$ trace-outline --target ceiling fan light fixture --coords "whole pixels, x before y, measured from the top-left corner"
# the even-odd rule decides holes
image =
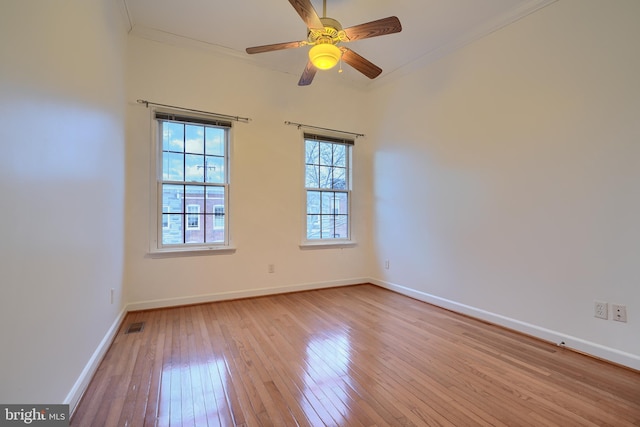
[[[314,45],[309,51],[309,56],[310,60],[315,67],[321,70],[327,70],[333,68],[340,60],[342,53],[338,47],[329,43],[323,43]]]
[[[254,54],[309,46],[308,54],[309,58],[298,83],[299,87],[311,84],[318,70],[328,70],[340,63],[340,73],[342,69],[342,61],[372,80],[382,73],[382,69],[350,49],[342,46],[343,43],[390,34],[399,33],[402,29],[402,25],[396,15],[345,28],[336,20],[326,16],[326,0],[323,0],[323,17],[317,15],[311,0],[289,0],[289,2],[304,22],[308,30],[306,40],[263,45],[246,48],[246,54]]]

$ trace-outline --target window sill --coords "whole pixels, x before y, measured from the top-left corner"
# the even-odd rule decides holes
[[[305,241],[299,245],[300,249],[304,250],[315,249],[343,248],[353,247],[357,246],[357,242],[353,241],[347,241],[344,240],[340,241]]]
[[[225,246],[223,247],[206,247],[188,248],[190,247],[182,248],[173,248],[153,249],[148,253],[148,257],[153,258],[187,257],[188,256],[200,256],[215,255],[232,254],[236,252],[236,247]]]

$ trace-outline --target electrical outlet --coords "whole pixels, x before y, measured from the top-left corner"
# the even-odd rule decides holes
[[[275,265],[273,264],[269,264],[268,267],[268,273],[275,273]]]
[[[389,260],[385,260],[384,264],[384,268],[388,270],[390,268],[390,264]]]
[[[597,318],[606,319],[604,320],[608,319],[608,303],[599,301],[595,301],[594,304],[594,316]]]
[[[110,303],[113,304],[114,302],[114,298],[115,290],[116,289],[112,288],[110,290]]]
[[[623,322],[627,322],[627,314],[626,307],[625,305],[617,304],[612,304],[612,319],[615,321]]]

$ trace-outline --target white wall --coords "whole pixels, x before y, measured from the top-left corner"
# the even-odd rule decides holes
[[[2,295],[0,299],[0,403],[60,403],[68,399],[68,395],[123,306],[121,299],[123,268],[124,150],[124,31],[120,26],[122,19],[112,1],[52,0],[41,1],[3,0],[0,15],[0,220],[0,271]],[[111,287],[117,292],[113,306],[109,299]]]
[[[319,75],[310,87],[297,87],[298,77],[261,69],[241,60],[225,57],[205,49],[179,47],[131,36],[128,45],[127,207],[126,214],[127,245],[126,282],[130,307],[141,308],[298,289],[310,286],[358,282],[367,277],[368,220],[370,209],[370,158],[367,147],[368,139],[357,139],[354,151],[353,226],[358,246],[340,249],[300,250],[304,225],[303,146],[300,129],[283,124],[289,121],[365,134],[364,94],[349,88],[328,87]],[[149,258],[150,181],[149,166],[151,161],[150,110],[136,103],[137,99],[226,114],[251,117],[251,123],[234,123],[231,167],[230,226],[232,242],[237,249],[234,254],[160,258]],[[267,264],[275,264],[275,273],[268,274]]]
[[[372,120],[379,125],[371,132],[375,147],[374,171],[375,207],[374,229],[376,258],[373,274],[383,285],[549,339],[566,341],[567,345],[640,369],[640,108],[640,25],[640,1],[561,0],[520,21],[478,41],[420,71],[377,90]],[[593,300],[627,304],[629,323],[599,320],[593,317]],[[382,268],[385,259],[390,260],[390,270]]]

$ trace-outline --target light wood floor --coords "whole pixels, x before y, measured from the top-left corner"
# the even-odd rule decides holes
[[[549,344],[428,305],[372,285],[355,286],[166,309],[129,313],[112,345],[72,418],[71,426],[324,426],[432,426],[640,426],[640,373],[625,369]],[[131,323],[145,321],[142,333],[124,334],[124,328]]]

